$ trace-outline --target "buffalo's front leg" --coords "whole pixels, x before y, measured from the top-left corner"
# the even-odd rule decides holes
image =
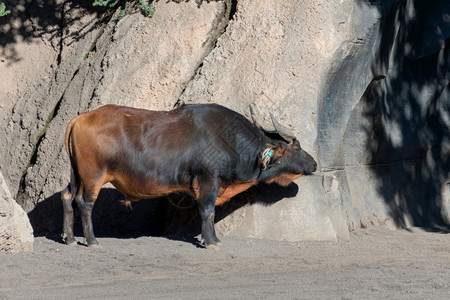
[[[201,233],[202,239],[204,243],[205,248],[214,248],[218,247],[221,243],[217,237],[215,231],[214,225],[215,213],[215,203],[218,193],[219,187],[216,182],[204,182],[200,184],[200,193],[198,201],[199,210],[201,218],[202,223],[201,228]]]

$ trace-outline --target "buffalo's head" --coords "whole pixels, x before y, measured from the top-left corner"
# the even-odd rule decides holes
[[[268,183],[275,182],[284,186],[290,184],[295,179],[303,175],[309,175],[316,171],[317,167],[317,163],[312,156],[302,149],[300,143],[292,131],[288,128],[282,125],[270,113],[274,130],[267,126],[263,126],[254,113],[253,109],[250,107],[251,114],[254,124],[262,130],[270,138],[268,143],[266,143],[265,148],[260,157],[260,165],[264,172],[263,180]],[[282,138],[275,138],[276,135]]]

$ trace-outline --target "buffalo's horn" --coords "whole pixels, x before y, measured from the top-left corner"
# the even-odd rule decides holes
[[[254,111],[251,105],[249,105],[249,107],[251,115],[252,120],[255,126],[265,131],[266,132],[271,133],[275,133],[277,132],[276,129],[272,128],[269,128],[269,126],[263,126],[261,121],[259,119],[254,112]]]
[[[270,112],[270,116],[273,124],[278,134],[289,143],[291,143],[295,140],[297,139],[295,135],[291,129],[287,127],[280,124],[274,117]]]

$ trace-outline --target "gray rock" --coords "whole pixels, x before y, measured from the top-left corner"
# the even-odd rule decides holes
[[[270,195],[259,195],[258,203],[251,205],[247,205],[235,211],[225,218],[216,223],[216,230],[220,235],[241,236],[279,240],[297,241],[302,240],[330,240],[345,239],[349,237],[349,233],[340,210],[340,207],[330,208],[326,195],[323,191],[322,176],[311,176],[309,177],[303,177],[296,181],[298,193],[291,197],[287,197],[280,201],[268,204],[264,198],[266,197],[270,199]]]
[[[24,211],[13,199],[7,186],[2,173],[0,173],[0,252],[9,252],[32,251],[34,238],[33,231],[28,218]]]

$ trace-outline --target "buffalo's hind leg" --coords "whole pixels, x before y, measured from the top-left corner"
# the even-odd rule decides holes
[[[218,195],[219,188],[219,184],[216,182],[207,182],[199,182],[200,187],[199,192],[198,202],[199,210],[202,222],[201,229],[201,234],[204,244],[205,248],[217,248],[221,243],[217,237],[215,231],[214,225],[215,213],[215,202]]]
[[[85,241],[88,247],[97,248],[101,248],[101,247],[94,234],[92,220],[92,213],[93,207],[98,195],[98,193],[102,185],[98,183],[91,189],[85,189],[81,188],[80,190],[85,190],[81,193],[78,193],[75,200],[80,210],[83,230]]]
[[[61,194],[61,198],[63,205],[63,229],[62,238],[64,242],[68,245],[75,245],[76,243],[73,232],[74,220],[74,216],[72,204],[74,197],[72,189],[70,183],[65,190]]]

